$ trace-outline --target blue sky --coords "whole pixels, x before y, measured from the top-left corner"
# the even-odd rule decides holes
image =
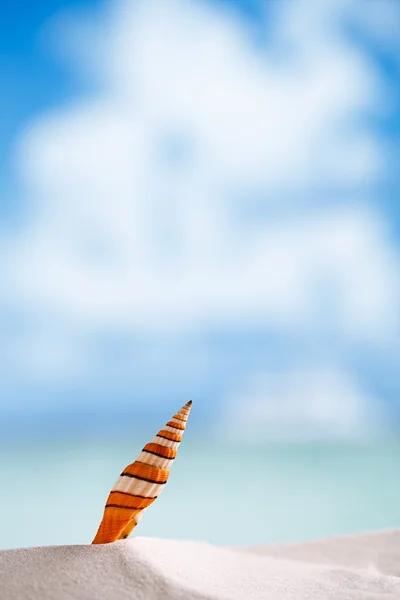
[[[88,10],[101,4],[96,0],[81,2],[66,2],[58,0],[48,0],[32,3],[25,0],[17,0],[8,4],[2,11],[2,18],[0,24],[0,71],[3,106],[0,117],[0,149],[1,179],[0,183],[2,215],[9,215],[10,205],[15,206],[15,196],[18,192],[18,186],[12,171],[12,155],[10,149],[16,136],[20,130],[32,117],[48,107],[64,101],[79,90],[79,81],[69,70],[64,62],[55,60],[48,45],[46,45],[44,33],[48,25],[62,11]]]
[[[357,2],[239,3],[184,1],[158,2],[14,2],[0,24],[2,109],[0,119],[1,276],[4,293],[0,301],[1,412],[6,430],[27,432],[115,427],[137,416],[167,411],[192,397],[196,401],[197,427],[238,440],[277,436],[346,436],[383,430],[399,422],[399,311],[400,263],[399,156],[400,10],[395,2]]]

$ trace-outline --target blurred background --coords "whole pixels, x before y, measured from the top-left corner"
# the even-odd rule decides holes
[[[199,539],[219,544],[263,544],[400,526],[400,174],[400,3],[395,0],[229,0],[14,0],[3,5],[0,26],[0,490],[0,547],[91,542],[100,520],[106,497],[121,470],[189,398],[194,402],[186,434],[166,489],[136,530],[137,535]]]

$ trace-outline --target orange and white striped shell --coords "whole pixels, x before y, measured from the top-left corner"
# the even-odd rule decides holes
[[[163,429],[159,431],[151,443],[146,444],[136,461],[125,468],[117,480],[108,497],[102,520],[92,544],[104,544],[128,537],[148,507],[158,497],[167,481],[172,463],[176,456],[191,408],[192,401],[190,401],[176,413]]]

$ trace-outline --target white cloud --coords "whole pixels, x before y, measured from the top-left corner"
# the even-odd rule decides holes
[[[61,114],[58,123],[45,121],[30,149],[35,158],[35,172],[48,184],[48,161],[55,149],[61,160],[71,160],[71,147],[59,144],[68,142],[76,149],[76,136],[86,142],[73,165],[79,172],[84,168],[88,180],[99,161],[109,158],[111,148],[116,148],[122,163],[115,173],[122,174],[127,167],[126,158],[139,153],[143,161],[152,160],[145,150],[153,150],[160,136],[171,133],[186,136],[195,148],[195,168],[203,175],[208,174],[224,185],[236,186],[263,185],[280,190],[283,182],[287,191],[319,182],[352,183],[373,179],[382,167],[377,138],[372,147],[362,130],[348,132],[348,120],[354,112],[369,108],[377,102],[379,88],[373,70],[363,54],[346,41],[335,26],[344,9],[316,10],[319,3],[301,2],[296,9],[280,7],[280,26],[275,43],[288,48],[292,54],[282,62],[266,52],[256,51],[244,23],[222,8],[215,9],[200,2],[173,1],[165,5],[150,1],[145,3],[119,2],[111,25],[103,26],[103,45],[95,44],[97,58],[87,46],[93,44],[94,36],[89,37],[84,55],[91,54],[90,64],[96,63],[106,88],[99,103],[95,101],[84,107],[76,107],[66,116]],[[349,156],[372,155],[365,167],[363,158],[358,173],[345,171]],[[138,175],[144,164],[128,163]],[[135,134],[139,130],[144,133],[145,140]],[[86,146],[91,150],[82,158]],[[85,44],[78,35],[80,48]],[[81,131],[81,121],[87,122]]]
[[[400,56],[399,26],[400,22],[400,7],[398,3],[391,0],[369,0],[368,5],[368,10],[362,11],[358,10],[357,2],[353,3],[354,9],[357,13],[357,20],[366,33],[385,50],[395,50],[395,55],[399,60]]]
[[[67,330],[61,331],[53,331],[43,322],[40,327],[25,330],[22,335],[16,336],[9,341],[7,349],[8,360],[15,368],[16,364],[32,382],[48,384],[62,381],[66,382],[71,378],[76,380],[77,376],[82,376],[87,363],[84,352],[80,351],[79,346]],[[13,408],[19,407],[18,402],[14,401]]]
[[[114,3],[115,10],[99,20],[87,40],[75,24],[75,59],[86,60],[98,79],[96,93],[44,114],[23,133],[18,148],[17,167],[25,185],[33,216],[20,235],[9,243],[7,273],[9,300],[18,308],[52,316],[72,332],[61,352],[58,336],[27,337],[26,351],[17,350],[23,360],[36,348],[42,348],[40,361],[29,361],[29,367],[45,374],[47,355],[55,377],[72,372],[77,341],[92,331],[111,328],[127,331],[172,329],[177,335],[200,327],[248,322],[271,323],[285,330],[318,327],[322,317],[332,319],[344,339],[377,343],[391,338],[398,321],[399,267],[380,211],[357,202],[360,193],[385,175],[386,149],[360,116],[384,101],[376,73],[362,50],[347,41],[340,24],[347,3],[314,3],[277,3],[269,46],[256,50],[250,31],[231,11],[198,2],[149,2]],[[244,223],[235,212],[240,196],[242,215],[254,189],[277,216],[260,218],[256,224]],[[345,189],[350,201],[324,202],[326,190]],[[288,197],[298,206],[299,219],[284,212]]]
[[[313,364],[311,368],[298,368],[279,373],[269,373],[257,374],[248,384],[249,388],[230,397],[225,416],[221,421],[224,435],[249,441],[265,438],[279,438],[305,439],[315,436],[325,438],[363,436],[383,426],[382,417],[377,408],[376,398],[370,397],[368,393],[360,387],[351,374],[340,369]]]

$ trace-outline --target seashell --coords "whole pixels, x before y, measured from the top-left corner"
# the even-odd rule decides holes
[[[92,544],[104,544],[128,537],[147,509],[158,497],[167,481],[172,463],[176,456],[191,408],[192,401],[188,401],[172,418],[150,443],[146,444],[135,462],[127,466],[118,478],[109,495],[106,503],[102,520]]]

